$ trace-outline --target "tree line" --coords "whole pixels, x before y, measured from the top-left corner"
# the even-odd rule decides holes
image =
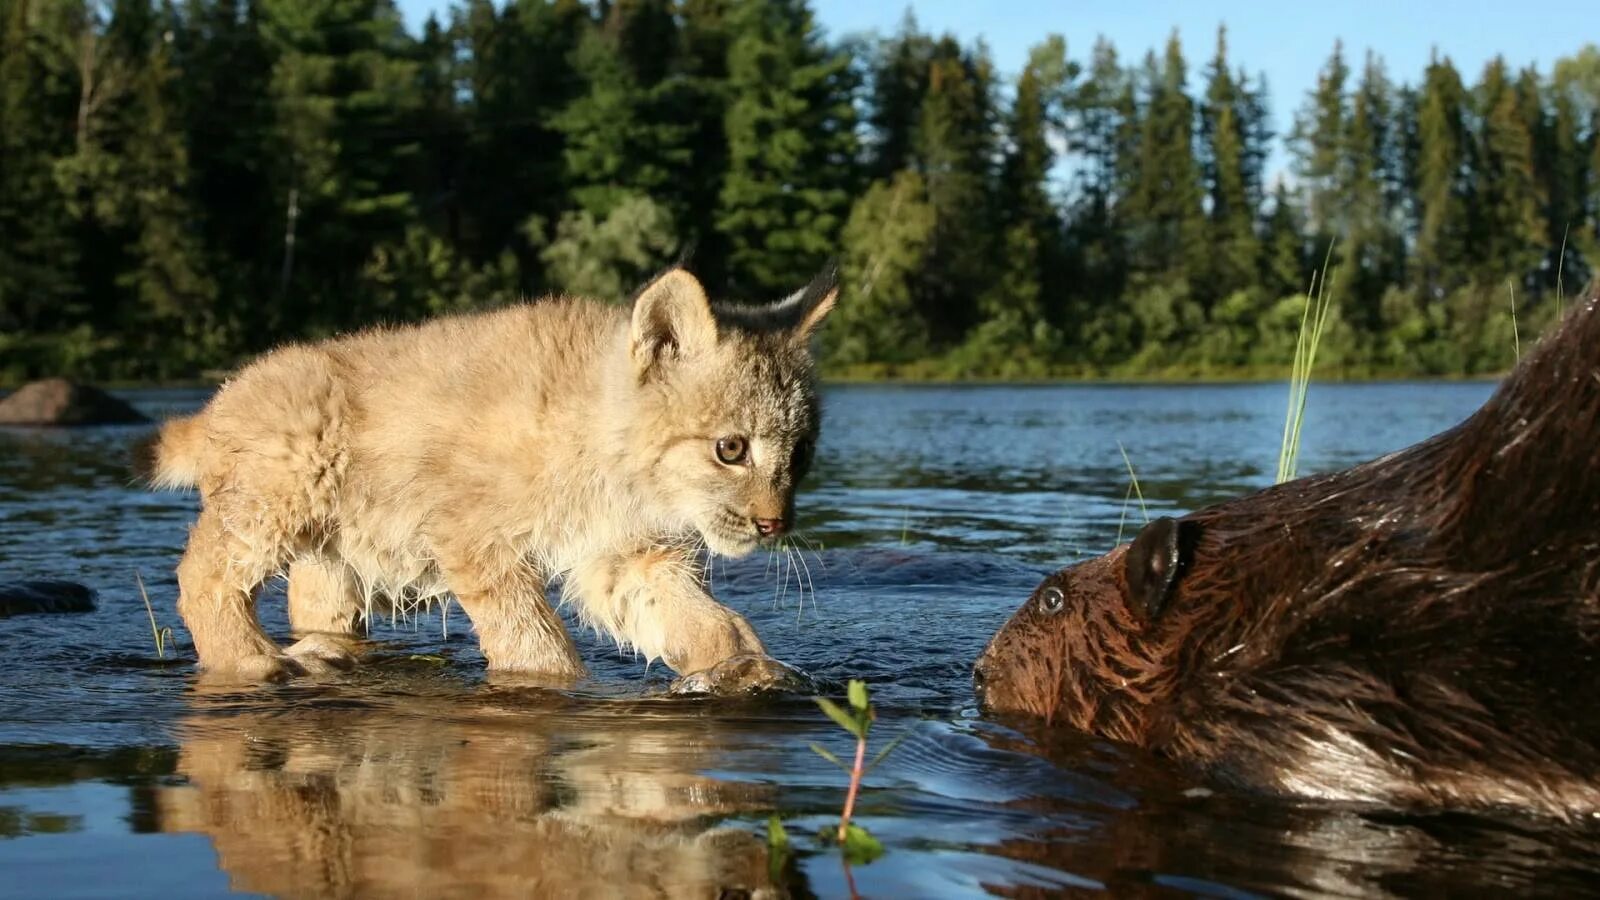
[[[1290,134],[1274,134],[1267,80],[1230,58],[1223,29],[1205,61],[1191,66],[1178,39],[1133,60],[1102,39],[1077,58],[1058,35],[1042,40],[1013,78],[998,73],[985,45],[923,31],[909,14],[894,34],[825,38],[805,0],[464,0],[411,35],[390,0],[0,0],[0,379],[59,373],[105,378],[179,378],[225,368],[273,344],[565,291],[621,301],[643,277],[683,255],[716,293],[757,302],[790,293],[836,256],[847,292],[823,339],[831,372],[912,376],[1187,375],[1278,371],[1290,361],[1308,287],[1317,278],[1337,306],[1318,359],[1346,374],[1469,374],[1505,368],[1519,339],[1546,325],[1600,266],[1600,50],[1588,46],[1543,73],[1495,59],[1469,79],[1440,51],[1414,81],[1396,81],[1372,53],[1356,60],[1336,43]],[[1287,147],[1290,171],[1276,172],[1274,149]]]

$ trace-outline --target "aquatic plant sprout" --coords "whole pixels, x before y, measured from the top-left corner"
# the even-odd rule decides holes
[[[1297,470],[1306,400],[1317,351],[1325,329],[1332,304],[1327,292],[1328,271],[1334,244],[1330,243],[1324,265],[1319,273],[1313,275],[1300,325],[1291,372],[1289,400],[1276,473],[1276,483],[1282,483],[1295,479]]]

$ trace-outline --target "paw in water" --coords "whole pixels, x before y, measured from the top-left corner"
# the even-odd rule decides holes
[[[335,635],[323,633],[311,633],[286,649],[287,656],[302,667],[307,674],[325,674],[337,671],[348,671],[356,666],[358,659],[352,642]]]
[[[768,656],[755,654],[742,654],[730,657],[711,667],[687,674],[677,679],[669,688],[669,693],[682,695],[703,694],[729,695],[763,693],[810,693],[816,690],[810,677],[794,667]]]

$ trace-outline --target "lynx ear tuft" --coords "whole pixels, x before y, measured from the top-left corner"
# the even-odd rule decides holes
[[[794,331],[797,342],[808,340],[835,306],[838,297],[840,276],[837,260],[830,260],[814,279],[803,289],[790,299],[798,308],[798,319]]]
[[[659,275],[639,290],[634,301],[631,328],[630,352],[638,375],[646,378],[657,366],[666,361],[703,352],[716,345],[717,328],[708,297],[701,283],[685,269],[675,267]]]

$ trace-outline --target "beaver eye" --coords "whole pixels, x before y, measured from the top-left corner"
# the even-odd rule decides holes
[[[1048,588],[1041,594],[1039,602],[1041,609],[1047,614],[1053,615],[1061,611],[1065,603],[1064,593],[1058,588],[1052,586]]]
[[[718,439],[715,446],[716,458],[725,465],[735,465],[744,461],[748,454],[748,441],[743,436],[733,435]]]

